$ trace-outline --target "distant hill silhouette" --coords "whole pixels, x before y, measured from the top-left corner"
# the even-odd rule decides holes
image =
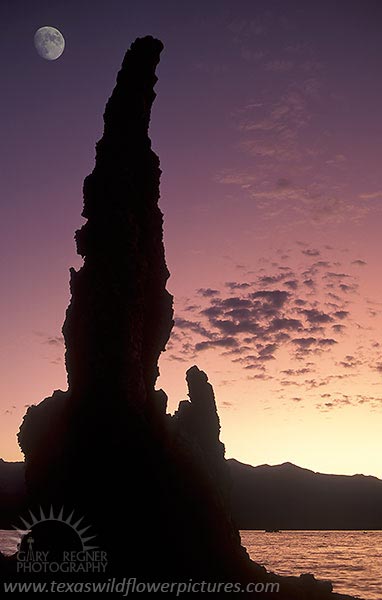
[[[382,480],[372,476],[356,475],[351,476],[322,474],[287,463],[275,466],[263,465],[255,467],[240,462],[229,458],[228,463],[233,484],[232,492],[233,514],[240,529],[382,529]]]
[[[25,466],[23,462],[7,462],[0,458],[0,529],[10,528],[24,507],[26,491],[24,476],[24,472]]]
[[[382,528],[382,480],[372,476],[356,475],[351,476],[323,474],[299,467],[288,462],[276,466],[262,465],[254,467],[240,462],[234,459],[227,459],[230,472],[233,514],[239,529],[378,529]],[[0,458],[0,528],[11,527],[22,510],[25,503],[24,462],[7,463]],[[184,400],[185,407],[189,404]]]

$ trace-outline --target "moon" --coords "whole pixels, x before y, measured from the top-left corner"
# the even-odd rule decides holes
[[[61,32],[56,28],[49,26],[43,26],[36,31],[34,37],[34,45],[39,55],[43,58],[50,61],[58,59],[63,53],[65,46],[65,39]]]

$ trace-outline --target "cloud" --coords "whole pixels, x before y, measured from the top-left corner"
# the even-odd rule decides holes
[[[189,359],[179,355],[175,354],[170,354],[169,358],[173,361],[182,362],[182,363],[187,362],[188,362]]]
[[[222,407],[223,406],[227,408],[230,408],[235,405],[231,402],[227,401],[223,401],[222,403]]]
[[[217,305],[218,306],[223,307],[226,309],[237,309],[250,308],[253,306],[251,301],[249,299],[245,299],[238,297],[230,297],[220,301]]]
[[[274,307],[278,309],[282,307],[290,296],[288,292],[284,291],[276,290],[263,290],[251,294],[251,297],[255,299],[258,298],[262,298],[266,300],[270,304]]]
[[[339,287],[343,292],[350,293],[356,292],[358,288],[358,285],[356,284],[347,284],[341,283],[339,286]]]
[[[189,320],[178,317],[175,320],[175,327],[178,329],[184,329],[188,331],[192,331],[201,335],[209,337],[209,331],[199,322]]]
[[[330,267],[330,263],[331,262],[319,260],[321,261],[317,261],[314,263],[313,264],[311,268],[315,271],[320,268],[328,268]]]
[[[382,199],[382,190],[377,190],[377,191],[366,193],[360,194],[359,197],[361,200],[365,200]]]
[[[212,297],[219,295],[220,292],[217,290],[209,288],[201,288],[197,290],[197,293],[202,296],[207,298]]]
[[[266,286],[275,284],[283,280],[287,277],[288,277],[289,273],[280,273],[276,275],[268,275],[260,276],[258,279],[258,284]]]
[[[295,338],[290,341],[301,349],[309,348],[313,345],[317,344],[317,339],[312,337],[307,337],[309,338]]]
[[[323,348],[328,348],[338,343],[335,339],[331,338],[306,337],[304,338],[295,338],[291,340],[291,343],[297,347],[297,351],[295,357],[299,360],[303,360],[307,354],[316,354],[321,353]]]
[[[270,344],[268,344],[260,349],[259,352],[259,356],[266,356],[272,354],[278,347],[278,345],[274,343]]]
[[[349,274],[343,273],[330,272],[326,272],[324,277],[329,279],[333,279],[337,280],[351,277]]]
[[[276,187],[278,188],[285,189],[292,186],[292,184],[291,180],[285,177],[280,177],[276,182]]]
[[[306,317],[309,322],[315,324],[320,323],[328,323],[333,321],[333,320],[331,316],[325,313],[319,311],[315,309],[304,309],[300,311],[306,316]]]
[[[208,341],[203,341],[195,344],[195,350],[198,351],[219,347],[228,348],[237,347],[238,343],[236,339],[232,337],[225,337],[227,338],[216,339]]]
[[[353,369],[362,363],[363,362],[358,359],[357,359],[352,355],[346,355],[344,359],[345,360],[340,361],[338,364],[346,369]]]
[[[303,328],[302,322],[297,319],[285,317],[274,317],[271,321],[267,329],[268,332],[289,331],[298,331]]]
[[[63,336],[48,336],[47,339],[44,340],[44,343],[50,345],[50,346],[61,347],[64,345],[64,340]]]
[[[283,379],[279,382],[281,386],[286,387],[294,386],[298,386],[300,385],[297,381],[291,380]]]
[[[313,279],[309,278],[304,280],[303,283],[306,287],[313,288],[315,287],[315,283]]]
[[[244,282],[238,283],[240,282],[227,282],[226,281],[225,286],[232,290],[237,289],[241,290],[250,288],[251,286],[251,284]]]
[[[331,338],[324,338],[318,340],[318,344],[321,346],[326,346],[324,347],[331,346],[332,346],[338,343],[335,339]]]
[[[312,369],[308,367],[303,367],[305,368],[295,369],[290,369],[282,370],[281,373],[286,375],[289,376],[297,376],[310,373],[312,370]]]
[[[252,173],[227,169],[218,173],[214,178],[216,182],[226,185],[231,185],[238,186],[245,190],[250,188],[259,182],[259,176]]]
[[[311,78],[289,84],[280,95],[279,99],[273,102],[262,102],[262,107],[254,110],[247,105],[246,114],[241,113],[238,128],[244,137],[238,144],[242,149],[252,155],[265,159],[271,158],[278,162],[289,162],[293,160],[302,160],[303,154],[299,138],[300,130],[305,129],[310,122],[312,117],[309,105],[311,98],[317,94],[319,87],[318,81],[311,77]],[[272,60],[265,64],[265,70],[281,73],[292,67],[292,62],[287,58],[286,60]]]
[[[255,379],[260,380],[264,380],[264,381],[272,379],[273,378],[263,372],[261,372],[247,377],[247,379],[253,380]]]
[[[348,317],[350,313],[348,312],[350,311],[342,310],[338,310],[333,313],[333,317],[334,316],[337,318],[342,320]]]
[[[365,266],[367,265],[367,262],[363,260],[359,259],[352,261],[351,265],[362,266],[360,267]]]

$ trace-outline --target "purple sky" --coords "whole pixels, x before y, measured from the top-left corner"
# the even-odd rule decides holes
[[[184,2],[146,1],[16,2],[3,0],[0,7],[1,112],[0,181],[1,186],[0,455],[9,460],[20,457],[15,436],[27,404],[37,403],[56,388],[65,388],[61,328],[68,299],[68,267],[82,264],[75,254],[73,232],[81,225],[82,181],[93,167],[95,142],[101,135],[103,109],[125,51],[135,37],[152,34],[164,42],[150,136],[163,168],[161,206],[165,216],[165,241],[177,322],[168,350],[161,362],[161,385],[168,391],[172,411],[185,394],[184,371],[194,363],[207,371],[216,392],[227,455],[251,463],[291,461],[317,470],[382,475],[380,466],[382,417],[381,283],[380,252],[381,209],[382,3],[378,0],[308,2],[288,0]],[[65,53],[56,61],[42,60],[33,46],[33,33],[44,24],[57,27],[66,38]]]

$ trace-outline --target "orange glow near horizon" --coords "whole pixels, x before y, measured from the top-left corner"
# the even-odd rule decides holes
[[[382,476],[379,460],[382,397],[380,375],[378,367],[380,353],[375,330],[379,307],[371,300],[366,304],[358,292],[345,293],[347,323],[354,323],[349,332],[336,335],[337,345],[296,360],[292,353],[293,347],[288,340],[275,351],[275,359],[266,362],[266,370],[246,369],[247,364],[237,361],[249,353],[230,354],[230,348],[209,348],[195,352],[194,348],[200,336],[188,330],[185,336],[176,324],[167,350],[162,356],[160,364],[161,376],[157,384],[169,394],[169,412],[174,412],[180,400],[187,398],[185,371],[193,364],[206,371],[213,386],[222,427],[221,438],[225,444],[227,456],[249,464],[277,464],[288,461],[316,471],[346,474],[361,473]],[[36,332],[28,337],[19,332],[2,349],[2,361],[8,364],[8,389],[2,384],[1,396],[8,398],[11,405],[0,423],[1,455],[5,460],[18,460],[22,457],[15,438],[26,404],[37,403],[57,388],[66,389],[66,376],[63,364],[63,346],[60,336],[49,336]],[[177,318],[187,316],[197,322],[203,321],[202,308],[209,305],[209,300],[185,290],[186,294],[175,296],[175,314]],[[372,293],[375,282],[370,285],[366,266],[353,265],[347,270],[352,283]],[[321,311],[329,299],[324,294],[308,291],[304,300],[315,303]],[[317,257],[303,256],[299,269],[304,272],[317,262]],[[239,297],[242,292],[228,290],[223,282],[215,282],[217,288],[230,297]],[[258,276],[254,267],[249,275],[239,269],[241,284]],[[198,289],[197,276],[189,272],[190,289]],[[357,357],[354,366],[342,366],[345,356]],[[60,301],[61,314],[64,313],[68,296],[64,294]],[[267,261],[277,267],[278,263],[269,249]],[[236,266],[227,267],[223,272],[230,281],[230,269],[237,274]],[[290,253],[300,255],[305,246],[298,245]],[[354,257],[346,252],[346,262],[354,264]],[[171,277],[169,288],[177,284],[176,277]],[[191,311],[181,310],[193,305],[200,307]],[[59,333],[60,321],[57,310],[56,328]],[[264,269],[264,260],[259,260],[259,270]],[[307,367],[310,373],[295,374]],[[185,343],[191,346],[186,352],[182,349]],[[23,377],[18,376],[21,364]],[[27,399],[21,407],[20,398]],[[338,273],[344,270],[337,264]]]

